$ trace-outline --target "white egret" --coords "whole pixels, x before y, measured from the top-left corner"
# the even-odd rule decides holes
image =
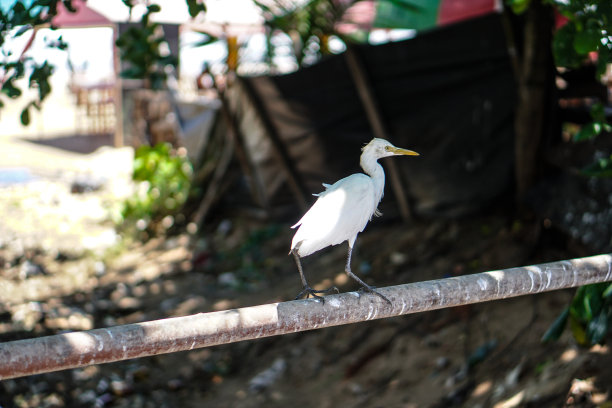
[[[303,272],[300,259],[326,247],[348,241],[348,256],[345,269],[347,275],[358,282],[364,290],[376,294],[385,300],[390,301],[364,282],[351,271],[351,257],[354,244],[358,233],[362,232],[373,215],[381,215],[377,207],[383,196],[385,180],[384,170],[377,160],[384,157],[399,155],[408,155],[419,156],[416,152],[396,147],[384,139],[375,138],[362,148],[360,164],[366,174],[360,173],[353,174],[330,185],[324,183],[325,190],[317,195],[318,199],[304,215],[292,228],[299,227],[292,240],[291,251],[295,259],[303,286],[302,291],[297,295],[296,300],[303,296],[323,299],[317,293],[327,293],[332,290],[338,290],[334,287],[324,290],[315,290],[309,286]]]

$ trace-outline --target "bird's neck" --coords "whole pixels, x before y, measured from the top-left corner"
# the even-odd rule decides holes
[[[360,156],[360,164],[365,173],[370,176],[374,185],[375,190],[376,194],[376,203],[378,204],[382,198],[384,190],[385,178],[385,174],[383,168],[377,161],[377,157],[376,157],[365,152]]]

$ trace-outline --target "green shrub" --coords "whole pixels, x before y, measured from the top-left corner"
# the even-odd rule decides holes
[[[608,333],[612,331],[612,284],[608,282],[593,284],[579,287],[571,303],[554,322],[544,335],[542,341],[548,341],[557,340],[565,329],[568,321],[572,333],[577,342],[583,346],[589,346],[597,344],[603,344]]]
[[[193,169],[183,149],[176,150],[166,143],[160,143],[153,147],[144,145],[136,149],[134,161],[133,179],[136,183],[136,190],[134,195],[126,199],[122,206],[119,222],[121,229],[145,232],[147,236],[155,235],[173,225],[175,217],[181,209],[189,194]]]

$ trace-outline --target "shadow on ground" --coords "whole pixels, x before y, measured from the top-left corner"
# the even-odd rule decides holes
[[[113,134],[80,134],[76,135],[67,135],[50,138],[43,138],[37,139],[31,138],[23,139],[31,143],[52,147],[76,153],[89,154],[94,152],[101,147],[106,146],[113,146]]]

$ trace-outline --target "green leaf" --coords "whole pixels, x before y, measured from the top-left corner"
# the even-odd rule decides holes
[[[200,1],[196,0],[187,0],[188,8],[189,13],[192,18],[196,17],[198,14],[202,12],[202,13],[206,12],[206,7],[204,3]]]
[[[59,36],[56,40],[47,42],[47,46],[52,48],[56,48],[60,50],[64,50],[68,49],[68,43],[63,40],[63,36]]]
[[[567,307],[555,320],[547,330],[542,337],[541,341],[545,343],[558,340],[560,337],[566,326],[569,315],[569,307]]]
[[[592,317],[589,312],[588,308],[588,304],[585,300],[588,285],[586,285],[578,288],[570,306],[570,315],[575,319],[580,322],[586,322]]]
[[[20,116],[20,120],[23,125],[26,126],[30,124],[30,117],[29,110],[29,106],[22,110],[22,112]]]
[[[136,0],[123,0],[121,1],[125,4],[124,5],[131,9],[134,7],[134,1]]]
[[[590,316],[588,320],[590,320],[601,312],[603,305],[603,297],[602,295],[607,286],[607,284],[598,283],[598,284],[587,285],[585,293],[585,304],[589,310]]]
[[[597,344],[601,343],[604,339],[608,331],[608,321],[607,314],[603,310],[588,323],[587,328],[586,334],[591,344]]]
[[[24,25],[20,27],[14,35],[14,38],[21,36],[23,34],[28,31],[32,28],[30,25]]]
[[[23,3],[18,1],[14,4],[12,10],[14,17],[20,16],[26,12],[26,11],[25,7]]]
[[[599,283],[582,286],[578,289],[570,307],[570,314],[580,322],[586,323],[593,319],[593,317],[599,314],[604,304],[602,295],[609,285],[608,283]]]
[[[147,7],[147,8],[150,13],[156,13],[161,11],[161,7],[157,4],[152,4]]]
[[[573,335],[578,344],[584,346],[588,346],[589,342],[584,328],[571,314],[569,317],[570,328]]]
[[[63,0],[62,2],[65,8],[71,13],[76,13],[77,11],[77,9],[73,6],[72,1],[73,0]]]
[[[38,87],[39,99],[42,102],[51,92],[51,86],[49,82],[49,79],[54,71],[54,67],[45,61],[42,65],[34,67],[30,76],[29,81],[30,87]]]
[[[582,127],[574,136],[573,140],[576,142],[590,140],[596,137],[601,131],[601,125],[596,122],[592,122],[582,126]]]
[[[553,39],[552,49],[556,64],[559,66],[570,68],[578,68],[584,60],[584,56],[577,53],[573,43],[576,35],[576,28],[574,24],[570,24],[568,23],[557,30]]]
[[[594,177],[612,177],[612,155],[608,158],[603,158],[587,166],[581,170],[581,173],[587,176]]]
[[[601,43],[601,39],[602,35],[601,31],[593,27],[589,28],[587,27],[585,30],[577,32],[574,38],[573,43],[574,48],[578,54],[585,55],[592,51],[596,51]]]
[[[512,11],[516,14],[521,14],[527,10],[529,6],[530,2],[530,0],[507,0],[507,4],[511,7]]]
[[[201,39],[193,44],[191,45],[194,47],[199,47],[208,45],[218,41],[219,37],[214,36],[210,34],[202,32],[198,33],[202,35]]]
[[[594,121],[583,126],[575,135],[573,139],[575,141],[583,141],[592,139],[602,133],[603,131],[610,132],[612,128],[607,122],[607,120],[604,105],[599,102],[593,104],[590,110],[590,115]]]
[[[1,91],[10,98],[14,99],[19,97],[22,93],[22,91],[18,88],[13,85],[12,81],[8,81],[3,84]]]
[[[599,79],[606,73],[608,63],[612,62],[612,47],[610,47],[610,42],[608,42],[606,46],[600,46],[598,49],[598,56],[596,66],[597,69],[596,74]],[[612,11],[611,14],[611,21],[612,19]]]
[[[120,75],[122,78],[133,79],[142,79],[146,74],[146,72],[142,67],[132,66],[121,71]]]
[[[590,114],[594,121],[602,123],[606,121],[606,117],[604,105],[602,103],[598,102],[594,103],[590,110]]]
[[[611,297],[612,295],[612,284],[609,284],[607,288],[606,288],[602,294],[603,297],[606,298]],[[612,160],[612,156],[610,159]]]

